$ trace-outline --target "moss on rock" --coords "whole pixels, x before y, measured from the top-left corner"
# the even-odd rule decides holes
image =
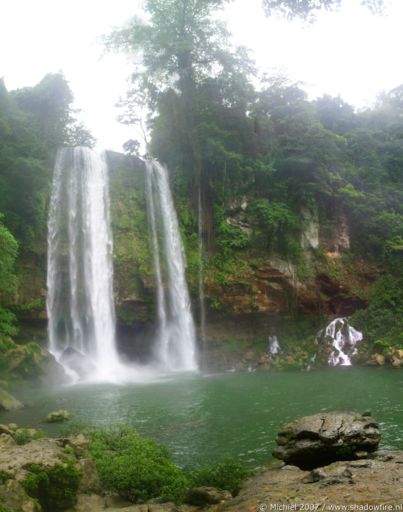
[[[152,319],[153,286],[152,271],[152,259],[148,236],[144,173],[145,169],[144,164],[141,160],[133,157],[127,157],[118,153],[108,152],[111,219],[114,241],[114,286],[118,317],[123,324],[131,325],[137,321],[148,321]]]
[[[76,502],[77,495],[80,479],[80,472],[75,468],[73,464],[57,465],[50,467],[46,467],[42,465],[31,464],[24,469],[28,469],[29,473],[22,482],[23,487],[29,496],[37,499],[45,512],[57,512],[65,510],[73,506]]]

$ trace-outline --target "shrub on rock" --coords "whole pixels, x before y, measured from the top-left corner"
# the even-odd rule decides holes
[[[105,490],[114,492],[126,499],[133,502],[144,502],[151,499],[156,499],[160,501],[180,501],[188,486],[188,480],[180,468],[170,459],[168,450],[157,442],[143,437],[133,430],[127,427],[121,427],[115,431],[96,431],[89,434],[90,440],[90,451],[96,466],[102,486]]]
[[[23,487],[28,495],[38,500],[44,512],[57,512],[67,510],[75,505],[77,493],[80,481],[80,473],[72,463],[64,465],[56,465],[51,467],[35,464],[31,464],[25,468],[30,472],[22,482]]]

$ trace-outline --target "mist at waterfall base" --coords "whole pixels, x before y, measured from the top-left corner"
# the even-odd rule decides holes
[[[155,341],[154,362],[145,366],[124,362],[118,354],[115,331],[115,313],[113,291],[113,265],[112,261],[113,245],[109,208],[108,171],[105,156],[83,147],[63,148],[58,151],[54,173],[48,223],[48,238],[47,303],[49,350],[64,368],[71,381],[110,382],[118,383],[154,380],[171,371],[192,371],[197,369],[195,344],[195,332],[184,272],[184,258],[177,220],[169,187],[166,170],[156,162],[147,163],[147,194],[157,286],[158,320],[158,333]],[[162,284],[159,245],[163,245],[168,278],[168,298]]]

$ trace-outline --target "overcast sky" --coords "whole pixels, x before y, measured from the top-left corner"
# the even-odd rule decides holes
[[[120,150],[123,142],[138,135],[115,121],[118,112],[114,105],[126,89],[126,78],[130,71],[130,65],[123,56],[104,55],[100,37],[128,19],[140,9],[142,0],[2,0],[2,15],[0,19],[0,76],[4,77],[9,90],[25,86],[35,85],[46,73],[62,71],[69,81],[76,100],[76,106],[82,110],[81,117],[97,139],[100,147]],[[401,52],[403,48],[403,0],[389,0],[389,6],[384,17],[374,16],[358,6],[358,0],[344,0],[343,8],[337,13],[323,13],[313,25],[264,18],[260,0],[233,0],[224,13],[236,43],[249,47],[261,71],[279,71],[305,84],[305,88],[313,98],[324,93],[341,96],[347,101],[359,108],[372,103],[379,91],[388,90],[403,83],[403,67],[401,63]]]

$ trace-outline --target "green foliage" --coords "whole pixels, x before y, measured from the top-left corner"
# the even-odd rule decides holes
[[[9,362],[7,357],[6,356],[7,352],[12,349],[15,348],[15,344],[9,336],[5,333],[0,333],[0,369],[2,372],[6,372],[8,370]],[[1,309],[0,311],[0,321],[1,319]]]
[[[15,325],[15,318],[14,314],[2,306],[1,302],[10,302],[12,296],[16,290],[17,279],[15,273],[15,263],[18,251],[18,243],[8,229],[1,223],[2,217],[0,214],[0,334],[13,335],[17,332]]]
[[[6,335],[13,336],[17,334],[18,330],[16,326],[16,317],[13,312],[0,306],[0,333]]]
[[[97,431],[90,433],[90,453],[96,465],[102,485],[106,490],[117,493],[124,498],[134,502],[156,499],[162,501],[179,501],[182,497],[188,484],[187,478],[177,466],[171,460],[167,449],[153,440],[144,438],[128,427],[120,427],[114,431]]]
[[[46,437],[46,433],[40,430],[35,430],[34,434],[30,432],[30,429],[24,429],[20,428],[12,434],[12,436],[15,441],[17,445],[23,445],[27,444],[33,440],[42,439]]]
[[[224,258],[229,255],[234,253],[234,251],[247,247],[249,240],[247,234],[238,227],[227,222],[224,209],[222,207],[216,206],[214,214],[215,226],[216,226],[217,244]]]
[[[10,305],[29,303],[38,299],[38,290],[44,286],[43,282],[46,269],[46,237],[47,211],[50,193],[52,168],[57,147],[67,144],[92,144],[91,136],[76,119],[76,114],[71,107],[73,97],[66,79],[60,73],[47,75],[35,86],[8,92],[2,79],[0,82],[0,213],[0,257],[0,331],[14,336],[17,332],[14,315],[10,310]],[[19,312],[16,307],[12,311]]]
[[[47,353],[41,346],[34,342],[30,342],[23,345],[16,344],[9,336],[0,333],[0,368],[7,377],[22,379],[35,379],[42,375],[43,368],[43,364],[49,357]]]
[[[29,116],[39,137],[46,142],[49,147],[56,148],[62,144],[77,145],[86,145],[92,147],[95,141],[82,124],[76,121],[74,113],[71,107],[73,100],[73,96],[67,81],[61,73],[55,74],[48,74],[42,79],[40,83],[33,87],[28,87],[14,91],[12,95],[19,108]]]
[[[367,340],[371,344],[376,344],[387,351],[392,348],[399,348],[403,346],[403,279],[401,276],[395,277],[388,275],[384,275],[376,284],[370,297],[369,306],[366,310],[359,311],[353,315],[352,320],[359,330],[363,331]]]
[[[16,277],[14,271],[15,262],[18,250],[18,244],[14,237],[4,225],[0,223],[0,293],[2,294],[14,292],[16,287]]]
[[[149,500],[180,502],[189,486],[212,486],[222,489],[228,490],[234,494],[238,493],[242,483],[250,474],[241,464],[231,459],[224,460],[223,462],[190,472],[185,472],[173,463],[166,448],[154,441],[143,437],[127,426],[121,426],[113,431],[94,430],[88,433],[90,440],[89,451],[95,463],[104,489],[118,494],[124,498],[134,502],[143,502]]]
[[[238,494],[245,479],[251,476],[251,472],[245,468],[242,464],[233,459],[228,458],[222,462],[206,467],[194,471],[189,475],[192,486],[211,486],[223,490],[227,490],[231,492],[233,496]]]
[[[264,239],[266,246],[269,250],[276,251],[280,254],[287,257],[291,260],[298,260],[301,250],[299,242],[300,236],[300,226],[298,217],[295,215],[287,204],[282,202],[271,202],[266,199],[256,199],[250,206],[250,210],[251,214],[258,226],[257,236]]]
[[[57,512],[69,509],[75,505],[78,488],[80,480],[80,472],[76,469],[72,463],[62,465],[56,465],[51,467],[47,467],[40,465],[32,464],[25,468],[30,472],[21,483],[28,495],[38,500],[44,512]]]
[[[6,471],[4,470],[0,470],[0,485],[4,484],[7,480],[14,479],[14,476]]]
[[[17,445],[23,445],[27,444],[32,440],[30,435],[29,434],[26,430],[22,430],[20,431],[15,433],[13,437]]]

